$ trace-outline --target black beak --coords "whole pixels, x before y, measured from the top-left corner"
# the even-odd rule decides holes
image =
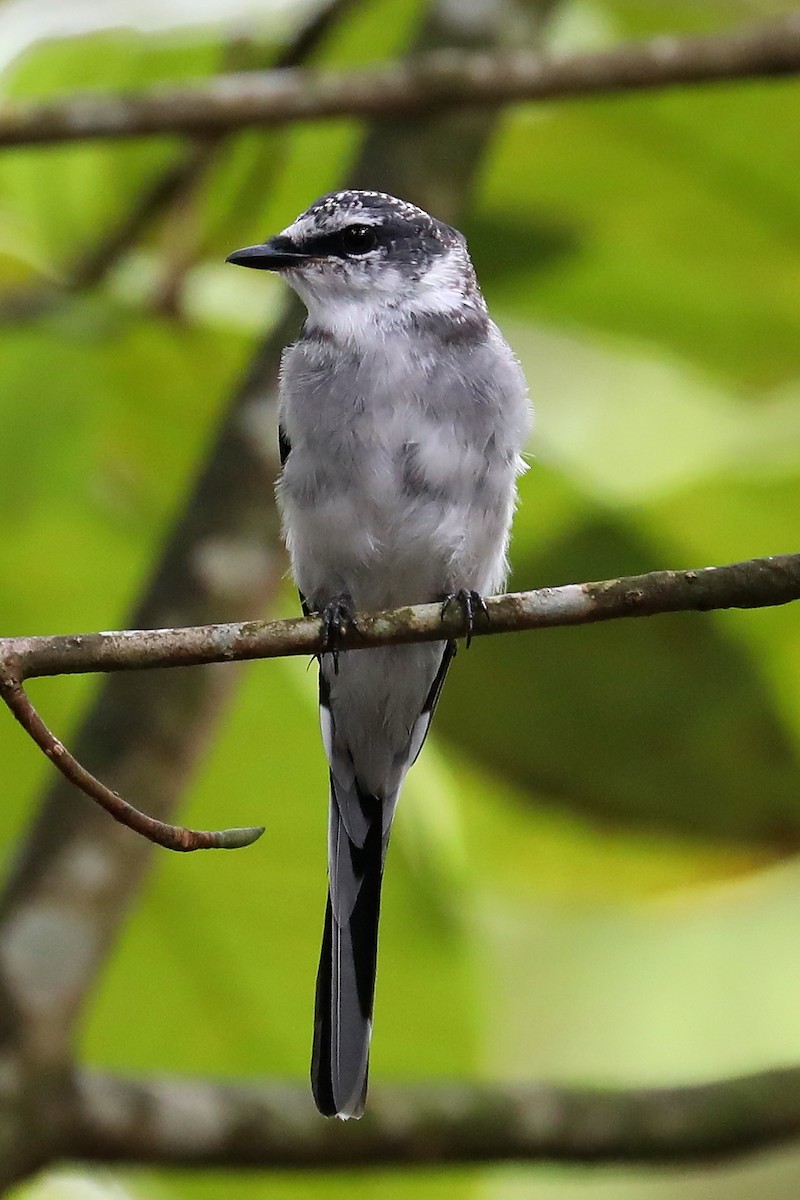
[[[232,253],[226,258],[226,262],[241,266],[265,270],[278,271],[296,266],[306,260],[307,256],[299,251],[288,238],[273,238],[263,244],[244,248]]]

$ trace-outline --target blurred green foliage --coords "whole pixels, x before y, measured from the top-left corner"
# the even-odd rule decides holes
[[[454,668],[430,745],[409,779],[386,876],[373,1079],[444,1075],[631,1083],[701,1079],[800,1059],[797,846],[800,835],[800,622],[789,609],[653,620],[479,641]],[[800,89],[788,80],[524,107],[508,113],[485,168],[467,233],[488,300],[524,362],[539,416],[514,541],[514,587],[530,587],[670,566],[696,566],[797,549],[800,471]],[[220,265],[228,250],[277,229],[343,177],[360,130],[348,122],[232,137],[189,212],[159,225],[96,293],[70,298],[36,321],[8,320],[0,332],[0,628],[4,634],[108,629],[124,621],[261,327],[277,304],[277,284]],[[81,1050],[87,1061],[121,1069],[305,1076],[324,893],[325,773],[314,713],[313,671],[296,660],[253,664],[188,801],[185,820],[201,827],[264,821],[268,833],[255,849],[230,856],[159,856],[86,1023]],[[32,1196],[276,1197],[344,1196],[658,1200],[797,1196],[800,1159],[778,1155],[753,1166],[658,1177],[560,1170],[324,1177],[199,1175],[55,1176],[22,1192]],[[58,279],[175,156],[178,141],[7,151],[0,158],[0,288],[5,296]],[[16,98],[185,78],[219,70],[227,49],[218,29],[184,38],[118,32],[40,43],[5,69],[4,91]],[[562,0],[551,36],[560,48],[598,47],[631,35],[717,29],[793,6],[749,0],[652,4],[651,0]],[[356,65],[403,49],[421,5],[370,0],[330,40],[322,60]],[[4,787],[1,819],[9,856],[49,768],[9,720],[0,724]],[[59,733],[75,729],[92,680],[38,682],[34,694]],[[180,237],[194,250],[180,320],[154,313],[150,301]]]

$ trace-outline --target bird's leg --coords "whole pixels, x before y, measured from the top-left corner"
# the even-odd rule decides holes
[[[328,601],[323,607],[320,613],[323,625],[322,644],[322,653],[331,653],[333,661],[335,674],[339,674],[339,658],[340,642],[352,631],[358,632],[358,626],[356,622],[351,597],[344,592]]]
[[[445,596],[442,607],[442,617],[445,617],[449,608],[453,604],[458,604],[461,608],[465,618],[467,627],[466,640],[466,647],[470,648],[477,613],[482,614],[488,624],[489,620],[489,611],[484,597],[475,590],[462,588]]]

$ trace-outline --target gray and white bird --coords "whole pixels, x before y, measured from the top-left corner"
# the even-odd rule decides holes
[[[360,1117],[365,1106],[375,983],[381,882],[394,812],[404,777],[421,750],[455,647],[452,641],[336,652],[336,641],[357,612],[458,598],[471,622],[484,596],[502,589],[506,576],[509,533],[532,414],[520,365],[486,310],[463,235],[414,205],[380,192],[348,190],[323,196],[276,237],[228,256],[231,263],[279,272],[309,311],[301,335],[283,354],[279,400],[279,438],[282,468],[276,491],[293,573],[305,612],[322,614],[328,651],[320,656],[319,693],[322,734],[330,770],[328,901],[317,982],[311,1080],[316,1107],[327,1116]]]

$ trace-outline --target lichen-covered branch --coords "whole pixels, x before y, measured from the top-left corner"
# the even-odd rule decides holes
[[[262,834],[262,826],[208,832],[188,830],[144,815],[89,772],[53,735],[29,701],[22,684],[26,678],[98,671],[108,672],[186,666],[322,652],[322,623],[318,617],[279,621],[262,620],[172,629],[135,630],[83,635],[0,639],[0,696],[35,742],[67,778],[118,821],[156,844],[179,851],[213,848],[238,848],[252,844]],[[600,582],[578,584],[489,598],[472,628],[454,603],[427,604],[374,614],[358,614],[353,629],[341,638],[340,650],[440,639],[490,634],[587,623],[670,612],[769,606],[800,599],[800,555],[786,555],[688,571],[665,571]]]
[[[276,1082],[230,1083],[171,1078],[124,1079],[102,1074],[82,1074],[78,1080],[69,1157],[92,1162],[195,1167],[332,1169],[361,1167],[422,1166],[508,1162],[614,1163],[675,1165],[732,1158],[792,1141],[800,1135],[800,1069],[792,1068],[693,1086],[624,1090],[573,1088],[534,1084],[498,1086],[459,1083],[372,1089],[367,1116],[346,1126],[320,1120],[304,1087]]]
[[[705,36],[661,36],[595,53],[550,57],[525,49],[490,54],[443,50],[413,60],[354,72],[290,70],[222,75],[190,86],[157,86],[145,91],[100,95],[76,95],[43,103],[4,107],[0,117],[0,147],[102,138],[123,138],[163,133],[212,134],[248,126],[273,126],[299,121],[340,117],[385,118],[417,116],[454,108],[495,107],[511,103],[796,74],[800,69],[800,13],[769,22]]]
[[[675,612],[776,606],[800,599],[800,554],[789,554],[694,570],[667,570],[609,580],[552,587],[488,598],[486,616],[477,614],[472,636],[576,625]],[[150,629],[76,635],[0,638],[0,672],[19,680],[40,676],[172,667],[321,653],[322,647],[322,621],[317,617],[276,621],[260,620],[172,629]],[[356,649],[468,636],[465,617],[454,604],[431,603],[372,614],[356,614],[356,628],[341,637],[340,649]]]

